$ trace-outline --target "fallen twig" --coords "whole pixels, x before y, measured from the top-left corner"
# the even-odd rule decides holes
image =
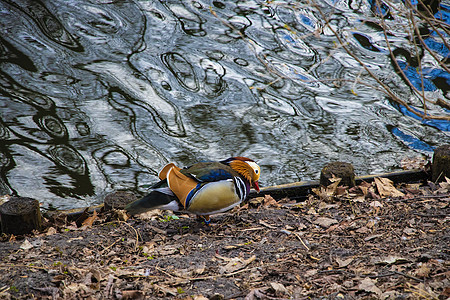
[[[307,250],[308,251],[310,251],[310,249],[304,242],[300,236],[295,232],[293,232],[295,236],[299,239],[302,244]]]

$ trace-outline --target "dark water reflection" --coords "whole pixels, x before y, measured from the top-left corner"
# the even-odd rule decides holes
[[[410,116],[405,116],[391,105],[384,94],[368,86],[353,84],[358,77],[375,87],[377,83],[365,73],[357,62],[336,44],[336,37],[324,24],[320,15],[307,2],[292,4],[282,1],[269,3],[254,1],[71,1],[0,0],[0,192],[38,198],[46,206],[51,203],[59,208],[70,208],[98,202],[105,193],[116,189],[145,190],[145,186],[154,181],[161,166],[170,160],[185,165],[199,160],[223,158],[234,155],[245,155],[257,160],[263,169],[262,185],[269,185],[314,178],[326,162],[336,160],[352,162],[359,174],[396,169],[402,157],[431,153],[432,147],[448,141],[448,131],[425,125]],[[395,74],[383,40],[383,33],[370,23],[360,21],[374,19],[369,1],[323,1],[317,2],[359,58],[400,94],[411,94],[400,76]],[[408,37],[399,30],[392,38],[393,43],[402,44]],[[426,146],[416,147],[409,138]]]

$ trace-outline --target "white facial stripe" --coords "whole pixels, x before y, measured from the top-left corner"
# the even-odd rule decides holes
[[[255,162],[249,161],[245,161],[254,171],[259,177],[260,174],[260,168]]]

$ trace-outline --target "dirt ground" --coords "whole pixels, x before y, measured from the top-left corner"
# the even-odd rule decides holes
[[[195,299],[444,299],[450,298],[450,183],[424,185],[413,184],[394,187],[384,180],[350,189],[332,186],[318,190],[306,200],[299,203],[285,199],[277,202],[269,196],[252,199],[245,205],[228,213],[213,216],[211,226],[206,226],[191,216],[159,211],[129,220],[121,211],[93,214],[78,224],[62,216],[47,219],[43,232],[23,237],[2,234],[0,245],[0,299],[151,299],[162,298]]]

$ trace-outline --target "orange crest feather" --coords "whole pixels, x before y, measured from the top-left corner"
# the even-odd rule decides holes
[[[253,171],[248,164],[241,160],[234,160],[229,164],[231,168],[237,172],[245,178],[250,182],[252,182],[252,174],[251,174]]]

